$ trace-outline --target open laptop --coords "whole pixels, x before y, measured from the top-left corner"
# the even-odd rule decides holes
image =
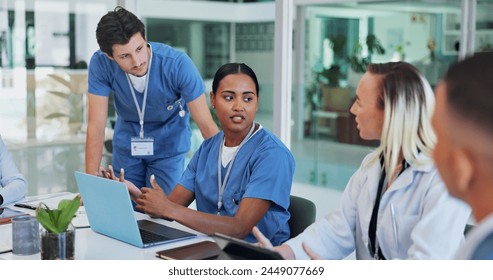
[[[135,220],[134,211],[128,190],[124,183],[76,171],[75,176],[78,187],[83,200],[86,212],[91,228],[96,232],[141,248],[164,244],[191,238],[197,235],[147,220]]]

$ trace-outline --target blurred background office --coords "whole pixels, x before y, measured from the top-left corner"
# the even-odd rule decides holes
[[[316,203],[319,217],[335,207],[341,191],[364,157],[377,143],[360,140],[352,117],[348,111],[354,97],[357,83],[368,62],[386,62],[392,60],[404,60],[417,66],[434,86],[451,63],[470,53],[491,49],[493,45],[493,0],[395,0],[385,1],[325,0],[220,1],[146,0],[142,1],[90,0],[0,0],[0,132],[11,152],[18,167],[28,180],[28,195],[65,191],[77,191],[73,174],[74,170],[84,170],[84,150],[86,122],[87,63],[97,47],[95,35],[96,25],[102,15],[119,4],[137,14],[147,26],[147,40],[163,42],[182,50],[190,56],[201,73],[209,90],[213,74],[219,66],[227,62],[245,62],[256,69],[261,87],[261,99],[257,120],[280,137],[292,150],[297,163],[293,193],[311,199]],[[104,161],[110,163],[112,122],[109,118]],[[195,132],[193,140],[193,150],[201,143],[200,132]],[[111,117],[116,118],[110,104]]]

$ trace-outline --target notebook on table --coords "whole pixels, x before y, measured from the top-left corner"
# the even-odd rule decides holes
[[[183,240],[195,237],[195,234],[157,223],[147,220],[135,220],[134,211],[128,190],[124,183],[76,171],[75,174],[77,184],[84,203],[86,213],[92,230],[96,232],[141,248],[164,244]]]
[[[163,259],[170,260],[204,260],[215,259],[221,254],[221,250],[217,244],[212,241],[206,240],[200,242],[176,248],[164,250],[156,252],[156,257]]]

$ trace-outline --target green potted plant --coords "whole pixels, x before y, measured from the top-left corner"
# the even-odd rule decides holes
[[[47,92],[65,101],[66,106],[63,106],[59,111],[51,113],[45,116],[45,119],[67,119],[70,133],[75,134],[79,132],[82,128],[84,111],[83,110],[84,106],[83,101],[84,101],[83,97],[87,92],[87,74],[84,72],[76,70],[71,70],[67,77],[59,74],[51,74],[48,76],[57,82],[56,88],[48,90]]]
[[[318,73],[318,81],[322,84],[331,87],[339,87],[340,85],[340,81],[343,77],[342,72],[341,74],[340,66],[336,64],[334,64],[329,68],[325,68],[322,72]]]
[[[312,113],[318,110],[320,106],[320,88],[318,82],[313,82],[305,87],[305,102],[304,104],[306,107],[304,119],[304,136],[308,136],[312,133],[311,129],[312,125]]]
[[[316,74],[316,78],[320,86],[321,92],[321,104],[320,109],[327,111],[347,111],[352,101],[351,90],[345,87],[341,87],[340,81],[345,77],[341,69],[341,64],[345,63],[345,56],[347,41],[347,36],[340,34],[329,38],[329,39],[333,54],[333,63],[329,68],[325,68]]]
[[[41,242],[40,246],[41,252],[41,259],[74,259],[75,230],[71,224],[71,222],[80,206],[80,195],[76,195],[72,200],[65,199],[60,201],[56,209],[50,209],[45,203],[40,203],[35,212],[36,218],[44,229],[41,233]]]
[[[368,55],[364,58],[361,53],[363,49],[361,44],[359,43],[354,46],[352,55],[347,59],[351,69],[355,72],[360,73],[364,73],[367,67],[371,62],[373,53],[381,54],[379,55],[385,54],[385,49],[382,45],[378,38],[373,34],[368,34],[366,38],[366,43],[368,51]]]
[[[372,56],[374,53],[381,54],[379,55],[385,54],[385,49],[382,45],[378,38],[373,34],[368,34],[365,41],[368,51],[368,55],[364,57],[362,54],[363,48],[362,44],[358,43],[354,46],[352,55],[347,58],[347,61],[349,65],[348,72],[348,85],[353,88],[356,88],[359,81],[366,70],[368,66],[372,60]]]
[[[331,87],[340,87],[340,81],[343,77],[343,74],[341,72],[341,62],[344,62],[344,58],[346,46],[347,39],[345,35],[339,34],[329,38],[329,43],[333,53],[333,63],[329,68],[325,68],[320,71],[316,73],[316,78],[319,83]]]

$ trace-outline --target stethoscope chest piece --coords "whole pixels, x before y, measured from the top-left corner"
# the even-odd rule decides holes
[[[175,102],[178,105],[180,110],[179,109],[178,115],[183,118],[184,117],[186,113],[181,103],[181,99],[179,99],[179,100]],[[166,108],[169,112],[170,111],[174,109],[174,106],[171,104],[166,107]]]
[[[181,118],[182,116],[182,119],[185,115],[185,109],[184,111],[182,104],[181,105],[181,100],[182,99],[178,100],[178,105],[180,109],[179,113],[178,113]]]

